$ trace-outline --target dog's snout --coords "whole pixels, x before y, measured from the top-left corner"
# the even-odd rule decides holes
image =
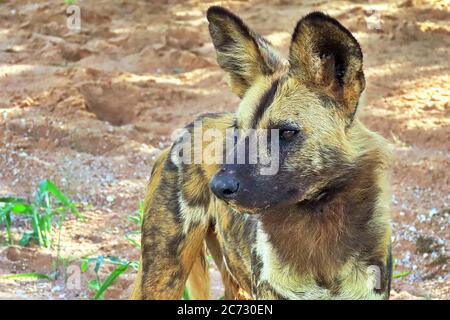
[[[226,200],[234,198],[236,196],[239,189],[239,181],[235,177],[227,175],[219,176],[221,175],[217,175],[211,180],[210,187],[212,191],[218,198]]]

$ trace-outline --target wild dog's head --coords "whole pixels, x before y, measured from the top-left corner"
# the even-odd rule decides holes
[[[211,36],[216,50],[218,63],[228,73],[231,90],[242,99],[236,115],[236,129],[278,129],[279,147],[279,170],[273,175],[261,175],[257,164],[225,164],[210,182],[211,189],[218,197],[243,210],[254,212],[264,208],[280,208],[319,196],[327,189],[341,183],[343,177],[351,173],[354,163],[355,152],[348,140],[348,130],[352,125],[360,95],[364,89],[363,58],[359,44],[349,31],[334,19],[320,12],[310,13],[297,23],[293,34],[288,60],[281,58],[269,42],[248,28],[239,17],[220,7],[211,7],[207,14]]]

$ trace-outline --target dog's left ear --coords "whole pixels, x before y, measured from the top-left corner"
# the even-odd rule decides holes
[[[356,110],[359,98],[365,86],[365,82],[363,70],[363,57],[361,49],[357,41],[350,32],[336,20],[320,12],[313,12],[301,19],[297,24],[292,37],[289,56],[290,72],[293,76],[299,78],[303,83],[312,85],[336,99],[342,106],[345,114],[352,118]]]

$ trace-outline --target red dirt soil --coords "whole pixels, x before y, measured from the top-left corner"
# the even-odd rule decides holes
[[[449,249],[450,243],[449,223],[450,79],[450,4],[449,0],[345,1],[207,1],[118,1],[114,0],[76,1],[81,10],[81,33],[67,28],[64,0],[24,0],[5,0],[0,3],[0,194],[31,197],[41,179],[50,178],[78,204],[86,218],[83,222],[72,217],[64,224],[61,255],[70,259],[70,266],[81,266],[81,257],[88,255],[112,255],[129,260],[138,259],[139,252],[124,237],[124,233],[137,228],[127,217],[138,208],[156,155],[171,142],[172,133],[205,112],[233,111],[239,100],[227,88],[224,74],[215,61],[215,53],[208,34],[205,13],[209,5],[220,4],[235,11],[253,28],[286,53],[296,20],[311,10],[322,10],[337,18],[355,34],[365,53],[366,90],[359,116],[372,129],[380,133],[393,144],[396,156],[392,177],[393,252],[396,259],[396,272],[410,272],[405,276],[393,280],[393,299],[450,299]],[[86,283],[95,276],[90,267],[81,277],[80,287],[68,287],[61,276],[56,281],[0,279],[0,299],[82,299],[93,296]],[[4,227],[0,227],[0,274],[27,272],[52,273],[55,250],[36,247],[6,247]],[[106,294],[107,299],[127,299],[135,271],[130,270],[116,281]],[[14,219],[13,232],[16,244],[26,226],[24,220]],[[221,295],[220,278],[212,265],[214,299]]]

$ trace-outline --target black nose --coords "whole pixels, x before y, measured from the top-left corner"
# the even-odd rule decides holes
[[[210,187],[212,191],[218,198],[223,199],[231,199],[236,196],[239,189],[239,181],[235,178],[231,176],[226,175],[220,176],[222,175],[217,175],[210,181]]]

